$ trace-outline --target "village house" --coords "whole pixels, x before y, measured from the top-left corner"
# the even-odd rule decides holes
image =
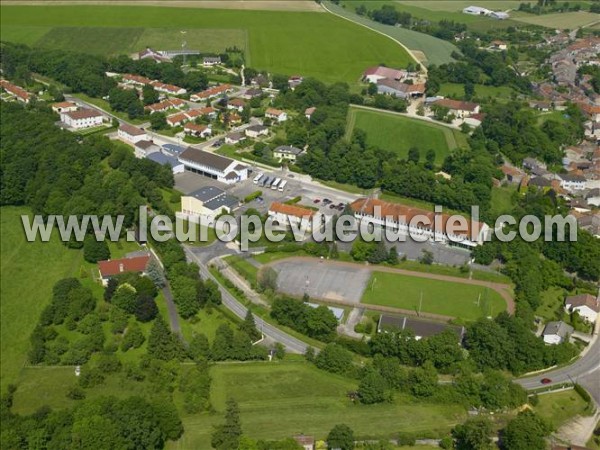
[[[210,127],[206,125],[200,125],[193,123],[187,123],[184,127],[184,133],[185,133],[191,136],[202,138],[206,138],[212,135],[212,131]]]
[[[227,105],[227,109],[237,111],[241,113],[246,105],[246,101],[240,98],[234,98],[229,101]]]
[[[297,158],[303,151],[302,149],[296,147],[284,145],[285,146],[279,146],[273,150],[273,157],[281,161],[285,160],[293,162],[296,162]]]
[[[532,101],[528,103],[530,107],[537,110],[541,112],[548,112],[552,109],[552,105],[551,102],[545,101]]]
[[[366,70],[363,74],[363,80],[368,82],[377,84],[378,80],[387,79],[398,81],[402,81],[408,76],[408,72],[404,70],[394,69],[382,66],[376,67],[371,67]]]
[[[453,114],[458,118],[464,118],[469,116],[473,114],[479,114],[480,110],[480,105],[476,103],[464,101],[460,101],[451,99],[444,98],[433,102],[433,105],[439,106],[443,107],[448,108],[449,112]]]
[[[524,172],[514,167],[506,165],[502,165],[501,169],[505,176],[506,180],[510,183],[516,184],[520,184],[522,180],[525,175]]]
[[[600,214],[590,214],[588,215],[584,215],[577,218],[577,222],[579,227],[587,231],[596,238],[600,239]]]
[[[312,223],[313,217],[318,217],[319,215],[316,211],[295,205],[290,205],[273,201],[268,211],[268,216],[278,223],[281,228],[287,228],[291,226],[309,232],[312,230]]]
[[[18,101],[27,104],[30,102],[32,95],[24,89],[5,80],[0,80],[0,85],[7,93]]]
[[[203,57],[202,65],[205,67],[210,67],[221,64],[221,57],[219,56],[205,56],[207,57]]]
[[[544,329],[542,333],[543,339],[546,344],[551,345],[556,345],[561,343],[569,339],[569,336],[574,332],[574,328],[562,321],[552,321],[547,324]]]
[[[180,109],[185,107],[187,103],[183,100],[178,98],[171,99],[167,99],[160,102],[145,106],[145,109],[149,111],[150,114],[167,111],[171,109]]]
[[[491,44],[490,48],[494,50],[498,50],[502,51],[507,50],[508,46],[506,42],[499,40],[493,40],[491,43]]]
[[[144,254],[146,255],[139,256],[127,257],[119,259],[100,261],[98,263],[99,272],[103,285],[107,285],[109,279],[124,273],[129,273],[133,272],[138,273],[145,274],[146,269],[150,260],[150,254]]]
[[[127,142],[135,144],[140,141],[148,140],[148,136],[146,131],[134,126],[124,123],[122,123],[119,127],[117,134],[119,138]]]
[[[433,239],[453,245],[470,249],[484,243],[491,231],[487,224],[465,218],[459,226],[458,220],[450,221],[450,215],[444,214],[439,215],[439,227],[434,227],[435,221],[435,212],[370,198],[362,198],[354,201],[350,206],[356,218],[361,221],[405,234],[409,233],[415,238],[420,235],[423,240]],[[429,224],[415,220],[427,217]]]
[[[246,139],[246,135],[242,132],[234,132],[227,135],[224,140],[226,144],[233,145],[235,145],[245,140]]]
[[[558,176],[560,179],[560,185],[563,189],[571,191],[581,190],[585,189],[587,180],[582,175],[572,174],[559,174]]]
[[[172,127],[176,127],[181,126],[185,123],[191,119],[185,113],[181,112],[168,116],[166,119],[167,124]]]
[[[261,97],[263,93],[262,89],[258,88],[250,88],[245,91],[241,96],[241,98],[248,100]]]
[[[316,107],[310,107],[306,109],[304,113],[306,118],[309,120],[311,119],[312,115],[316,110]]]
[[[160,147],[153,142],[148,140],[143,140],[135,142],[134,147],[134,153],[137,158],[144,158],[151,153],[160,151]]]
[[[265,117],[268,118],[282,122],[286,121],[288,117],[286,112],[278,109],[272,108],[268,108],[265,112]]]
[[[595,188],[590,190],[590,191],[586,193],[585,197],[584,197],[588,204],[593,206],[600,207],[600,188]]]
[[[303,450],[315,450],[315,438],[312,436],[306,436],[302,434],[302,435],[293,436],[293,438],[296,442],[297,444],[301,446]]]
[[[600,297],[589,294],[578,294],[580,295],[570,296],[565,299],[565,310],[570,313],[576,312],[585,320],[590,323],[595,323],[600,311]]]
[[[235,112],[230,113],[228,117],[227,118],[229,125],[238,125],[242,123],[242,118],[238,113],[234,111]]]
[[[292,75],[288,80],[288,84],[291,90],[292,89],[293,90],[299,85],[303,82],[303,77],[299,75]]]
[[[246,136],[255,139],[261,136],[266,136],[269,134],[269,130],[267,127],[260,125],[254,125],[245,129],[245,132]]]
[[[412,331],[415,340],[432,337],[447,330],[452,330],[457,336],[457,342],[459,345],[462,341],[465,333],[465,328],[461,326],[457,326],[436,322],[402,316],[395,316],[382,314],[379,319],[377,327],[377,333],[383,333],[392,331]]]
[[[163,83],[158,81],[153,81],[150,83],[156,91],[167,94],[174,95],[183,95],[187,93],[187,90],[184,88],[170,84]]]
[[[541,162],[534,158],[528,157],[524,159],[522,165],[524,169],[529,170],[532,174],[540,176],[548,174],[547,167],[545,163]]]
[[[124,74],[122,78],[123,83],[141,87],[145,85],[149,85],[153,82],[149,78],[137,75],[131,74]]]
[[[229,213],[238,208],[240,203],[238,199],[228,194],[223,190],[214,186],[206,186],[181,197],[181,214],[188,218],[192,222],[198,223],[200,218],[204,219],[211,225],[218,215],[224,212]]]
[[[71,112],[75,111],[79,108],[77,104],[73,102],[66,101],[64,102],[54,103],[52,106],[52,110],[56,113]]]
[[[76,130],[103,125],[104,116],[99,112],[95,110],[86,108],[83,108],[75,111],[68,111],[60,114],[61,122],[62,122],[69,127]]]
[[[205,176],[226,184],[233,184],[248,178],[248,167],[245,166],[232,159],[212,153],[190,147],[179,155],[179,161],[183,163],[187,171]]]
[[[205,90],[190,96],[190,101],[197,102],[210,99],[226,93],[233,91],[233,87],[228,84],[224,84],[217,86],[211,87]]]

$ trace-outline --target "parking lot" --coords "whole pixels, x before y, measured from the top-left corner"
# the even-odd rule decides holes
[[[363,292],[370,278],[370,272],[367,268],[355,267],[349,267],[329,265],[325,262],[305,261],[294,260],[290,261],[284,260],[273,264],[273,268],[278,272],[278,290],[296,296],[306,293],[312,298],[336,300],[343,300],[356,303],[360,303]]]

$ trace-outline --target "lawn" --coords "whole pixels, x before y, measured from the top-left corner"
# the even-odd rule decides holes
[[[441,125],[386,112],[378,112],[354,108],[350,110],[349,117],[347,135],[351,134],[354,129],[361,129],[367,132],[367,143],[398,154],[402,158],[406,158],[411,147],[417,147],[421,152],[421,156],[424,160],[426,152],[430,149],[434,149],[436,153],[436,163],[440,164],[451,151],[460,147],[468,147],[466,136],[459,131]]]
[[[544,318],[546,321],[557,320],[557,312],[564,304],[565,292],[562,288],[553,287],[546,290],[541,293],[541,305],[535,310],[535,315]]]
[[[354,13],[354,8],[350,6],[345,8],[334,5],[330,2],[326,2],[327,8],[333,12],[349,19],[357,23],[363,24],[400,42],[412,51],[422,52],[425,58],[423,62],[427,65],[432,64],[438,65],[453,62],[452,53],[460,50],[451,43],[426,34],[398,27],[381,24]],[[372,2],[366,2],[371,4]]]
[[[257,284],[257,280],[258,268],[253,265],[246,259],[236,255],[232,255],[225,258],[228,264],[232,266],[236,272],[237,272],[244,278],[253,286]]]
[[[513,209],[516,202],[512,199],[516,192],[516,187],[513,185],[506,185],[508,186],[494,187],[492,188],[491,201],[491,213],[494,218],[500,215],[510,213]]]
[[[445,315],[471,321],[484,316],[494,316],[506,309],[506,303],[496,291],[485,287],[414,277],[392,273],[374,272],[363,295],[362,303],[387,306],[417,311],[422,297],[421,312]]]
[[[590,414],[587,404],[575,390],[561,391],[563,392],[539,395],[539,403],[533,410],[550,423],[556,429],[577,415],[581,415],[585,416]]]
[[[50,301],[53,286],[56,281],[73,273],[82,260],[82,252],[67,249],[59,240],[55,233],[49,243],[36,242],[30,243],[25,240],[20,215],[29,213],[28,208],[2,207],[0,211],[1,221],[1,265],[2,281],[0,285],[1,357],[1,387],[3,392],[7,384],[15,382],[20,371],[25,363],[29,346],[29,337],[37,322],[42,310]]]
[[[505,86],[496,87],[479,84],[475,84],[475,99],[497,98],[504,99],[510,99],[515,92],[511,87]],[[440,86],[438,94],[445,97],[449,97],[457,99],[464,99],[464,85],[457,83],[445,83]]]
[[[389,438],[399,431],[424,432],[446,432],[456,423],[465,419],[464,411],[457,405],[445,405],[417,403],[400,396],[393,403],[367,406],[357,406],[347,399],[346,392],[356,389],[356,382],[318,370],[313,366],[303,362],[280,362],[274,363],[218,364],[211,369],[213,383],[211,391],[212,402],[219,416],[203,415],[188,416],[183,419],[186,430],[182,440],[168,447],[175,449],[208,448],[213,424],[221,423],[226,399],[232,396],[240,404],[243,433],[253,438],[281,439],[300,433],[313,435],[318,439],[324,439],[329,431],[335,424],[343,422],[350,426],[358,438]]]
[[[209,50],[212,40],[205,46],[202,34],[192,30],[219,30],[221,46],[240,45],[241,30],[247,37],[248,58],[245,64],[258,69],[264,69],[277,73],[314,76],[326,82],[343,81],[354,83],[358,80],[366,67],[382,63],[396,67],[405,67],[411,60],[407,52],[398,45],[385,37],[330,14],[306,12],[253,11],[124,6],[79,6],[2,6],[1,20],[3,39],[21,41],[29,39],[20,27],[32,27],[59,28],[59,32],[49,31],[49,37],[55,36],[53,41],[62,48],[68,47],[85,53],[88,49],[105,53],[138,51],[143,48],[132,48],[132,42],[136,40],[138,47],[152,42],[161,50],[163,45],[173,46],[178,40],[172,30],[190,31],[190,39],[198,39],[197,44],[203,52]],[[92,42],[81,36],[87,28],[92,28],[94,33],[115,32],[119,39],[99,39]],[[160,32],[144,32],[148,28],[160,28],[169,23],[171,30],[162,37]],[[73,38],[64,37],[69,28],[74,34]],[[104,51],[97,46],[106,45]],[[46,41],[43,35],[38,42]]]

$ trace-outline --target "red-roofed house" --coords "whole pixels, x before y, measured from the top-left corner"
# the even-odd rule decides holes
[[[121,274],[131,272],[144,273],[150,260],[150,254],[146,255],[112,260],[99,261],[98,264],[100,274],[103,284],[106,284],[110,278]]]
[[[148,85],[152,83],[153,82],[149,78],[137,75],[131,74],[127,74],[123,75],[122,79],[124,83],[129,84],[140,86]]]
[[[594,324],[600,312],[600,297],[587,294],[579,294],[581,295],[570,296],[565,299],[565,309],[569,312],[576,312],[587,321]]]
[[[187,93],[187,90],[178,86],[167,84],[157,81],[153,81],[150,83],[156,91],[168,94],[175,95],[183,95]]]
[[[222,84],[224,85],[215,86],[190,96],[190,101],[195,102],[205,100],[216,97],[225,93],[233,91],[232,85],[226,84]]]
[[[479,114],[480,110],[480,104],[475,103],[444,98],[436,101],[432,104],[448,108],[452,114],[459,118],[463,118],[475,114]]]
[[[290,205],[283,203],[273,202],[268,211],[268,215],[274,220],[278,222],[280,226],[285,227],[294,226],[292,227],[303,229],[310,232],[312,228],[312,218],[318,214],[315,211],[295,205]]]
[[[211,128],[206,125],[200,125],[192,123],[187,123],[184,127],[184,133],[189,134],[187,135],[204,138],[211,136],[212,132]]]
[[[118,133],[118,137],[123,140],[127,142],[135,144],[139,141],[148,140],[148,136],[146,132],[139,128],[129,124],[124,123],[119,126]]]
[[[316,110],[316,107],[310,107],[305,110],[305,117],[309,120],[311,119],[312,115]]]
[[[279,122],[283,122],[287,120],[287,113],[284,111],[278,109],[272,108],[268,108],[265,112],[265,117],[276,120]]]
[[[54,103],[52,106],[52,110],[57,113],[70,112],[75,111],[79,108],[78,107],[76,103],[72,102],[65,101],[65,102]]]
[[[74,111],[68,111],[60,114],[61,120],[64,123],[69,127],[76,129],[88,128],[102,125],[104,117],[101,112],[91,109],[84,108]]]
[[[27,104],[31,100],[31,95],[24,89],[5,80],[1,80],[0,85],[6,92],[17,100]]]

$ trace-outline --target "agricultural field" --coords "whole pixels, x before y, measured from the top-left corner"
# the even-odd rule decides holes
[[[10,207],[1,207],[1,259],[2,281],[0,285],[0,296],[2,300],[0,307],[1,333],[1,367],[0,374],[2,391],[9,384],[15,382],[20,371],[25,363],[29,344],[29,336],[36,325],[41,312],[51,298],[53,285],[57,280],[70,275],[78,268],[82,260],[82,252],[68,249],[61,243],[56,235],[47,243],[40,242],[28,243],[23,232],[20,216],[29,213],[28,208]]]
[[[464,419],[466,413],[457,405],[448,405],[416,403],[398,394],[392,403],[364,406],[354,405],[346,396],[347,392],[357,389],[356,382],[345,378],[324,372],[305,362],[279,362],[271,363],[219,364],[211,369],[212,380],[211,399],[213,406],[219,413],[223,412],[226,399],[231,396],[239,403],[244,434],[254,438],[278,439],[301,433],[310,434],[322,439],[335,424],[342,422],[350,426],[358,437],[390,437],[399,431],[417,432],[422,431],[447,431],[456,423]],[[213,424],[220,423],[219,416],[194,415],[182,417],[186,432],[180,441],[168,447],[174,449],[208,448]]]
[[[278,73],[314,76],[326,82],[341,81],[356,83],[366,67],[382,63],[394,67],[406,67],[411,60],[409,54],[398,44],[383,36],[330,14],[306,12],[252,11],[119,6],[117,15],[114,6],[55,6],[42,8],[33,6],[1,6],[2,40],[33,43],[24,29],[39,27],[49,31],[45,34],[39,33],[35,45],[107,54],[137,52],[150,43],[159,49],[181,45],[181,31],[186,31],[187,48],[197,48],[202,51],[214,51],[217,42],[223,51],[226,47],[237,46],[247,50],[246,65]],[[90,28],[92,38],[86,35]],[[207,34],[217,35],[208,39]]]
[[[422,159],[427,151],[433,148],[436,152],[436,162],[441,163],[455,148],[468,147],[466,137],[460,131],[441,125],[392,113],[374,111],[354,108],[350,110],[347,131],[347,136],[351,136],[355,129],[361,129],[367,132],[367,140],[368,144],[387,150],[396,152],[401,158],[407,157],[409,148],[416,147],[420,149]]]
[[[485,287],[428,279],[375,271],[372,275],[360,302],[417,311],[421,302],[421,312],[445,315],[471,321],[487,316],[494,316],[506,309],[506,303],[496,291]]]
[[[364,25],[385,35],[392,39],[401,43],[407,48],[413,52],[419,61],[426,65],[434,64],[438,65],[453,62],[452,53],[456,52],[460,53],[459,49],[451,43],[434,37],[429,35],[398,27],[381,24],[364,17],[355,14],[352,5],[345,8],[327,2],[326,5],[330,11],[356,23]]]
[[[514,20],[527,24],[536,25],[556,29],[567,29],[572,30],[577,28],[591,26],[600,23],[600,20],[597,14],[586,11],[580,11],[578,12],[555,13],[539,15],[523,14],[515,15]]]

